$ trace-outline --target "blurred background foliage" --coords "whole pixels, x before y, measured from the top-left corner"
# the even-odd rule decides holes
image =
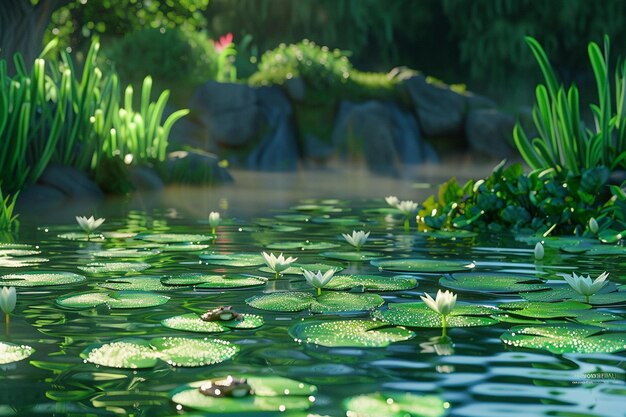
[[[104,54],[116,63],[123,78],[126,67],[136,69],[138,79],[148,73],[157,71],[188,74],[192,78],[211,77],[213,69],[206,70],[199,67],[210,66],[210,40],[232,31],[237,49],[237,72],[240,78],[247,78],[254,73],[263,53],[284,44],[296,44],[304,39],[342,51],[360,71],[384,71],[402,65],[422,71],[450,83],[466,83],[470,89],[490,95],[502,101],[531,103],[534,84],[541,79],[529,50],[522,39],[527,35],[533,36],[544,46],[559,76],[565,83],[576,82],[585,92],[585,86],[593,87],[593,78],[582,46],[590,41],[599,41],[606,32],[613,40],[614,56],[620,56],[626,45],[622,30],[626,25],[626,2],[621,0],[605,0],[601,3],[585,0],[246,0],[5,0],[10,3],[20,1],[36,6],[55,4],[45,39],[58,37],[63,48],[86,50],[93,35],[100,35]],[[142,49],[149,57],[136,52],[144,42],[172,51],[172,61],[182,61],[180,66],[171,68],[150,48]],[[175,29],[180,32],[156,40],[157,31]],[[185,42],[188,47],[189,59],[180,59]],[[198,47],[201,43],[199,32],[203,33],[209,46]],[[161,62],[165,68],[158,68],[154,62]],[[133,52],[121,58],[122,51]]]

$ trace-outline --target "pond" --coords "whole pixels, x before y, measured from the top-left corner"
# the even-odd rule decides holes
[[[386,205],[383,196],[395,193],[406,198],[426,192],[409,180],[377,184],[371,178],[359,186],[330,191],[333,175],[322,174],[312,187],[308,176],[281,197],[284,184],[257,190],[246,198],[227,188],[213,189],[194,201],[183,201],[189,190],[176,189],[157,196],[104,204],[97,210],[108,219],[89,242],[81,234],[68,207],[45,215],[25,214],[18,240],[1,248],[2,282],[17,286],[19,300],[7,333],[3,325],[0,341],[18,345],[27,358],[2,365],[0,415],[110,415],[157,416],[185,415],[386,416],[624,416],[626,389],[623,352],[626,347],[624,250],[578,239],[545,239],[545,258],[537,262],[532,254],[537,238],[507,235],[427,234],[403,230],[403,215]],[[578,273],[595,277],[607,269],[611,283],[588,303],[568,289],[560,274]],[[255,393],[241,398],[203,395],[197,382],[230,376],[245,377]],[[438,289],[455,291],[459,299],[443,339],[440,319],[420,301],[425,292],[434,296]],[[297,266],[317,271],[336,267],[336,276],[317,299]],[[261,251],[297,257],[296,264],[277,279],[264,266]],[[202,321],[199,316],[220,306],[230,306],[246,320]],[[361,229],[372,233],[358,252],[340,235]],[[224,219],[213,238],[207,219],[209,210],[221,211]]]

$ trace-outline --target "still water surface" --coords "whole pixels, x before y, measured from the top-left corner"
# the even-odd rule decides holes
[[[449,404],[450,417],[522,417],[543,416],[616,417],[625,415],[626,389],[623,354],[553,354],[543,351],[506,347],[498,338],[511,324],[448,330],[453,346],[443,350],[435,348],[431,339],[440,336],[440,329],[415,329],[415,338],[383,348],[330,348],[296,343],[286,332],[293,324],[313,317],[309,312],[283,313],[256,310],[243,302],[247,297],[277,290],[307,290],[301,278],[293,275],[259,288],[222,291],[178,288],[167,291],[170,301],[162,306],[142,309],[116,310],[101,307],[79,310],[60,307],[54,302],[59,296],[82,291],[104,291],[98,284],[124,275],[120,273],[90,274],[77,269],[95,260],[93,251],[115,248],[147,248],[146,242],[130,238],[85,242],[58,238],[59,234],[76,231],[73,215],[94,213],[107,218],[103,230],[127,233],[211,233],[205,219],[211,209],[230,219],[218,228],[218,237],[205,252],[233,253],[262,251],[275,242],[295,241],[330,242],[340,245],[340,250],[350,250],[339,234],[361,229],[372,231],[370,246],[388,257],[473,260],[480,271],[516,271],[533,275],[536,269],[529,244],[515,241],[512,236],[482,236],[463,239],[433,239],[402,231],[402,220],[362,210],[385,206],[380,197],[392,194],[417,200],[431,191],[413,182],[354,176],[350,186],[337,186],[338,174],[323,172],[311,177],[240,173],[237,187],[223,187],[200,191],[195,188],[173,188],[164,193],[82,206],[69,206],[48,211],[45,216],[34,211],[25,214],[17,242],[36,246],[49,261],[25,268],[1,268],[2,274],[31,270],[72,272],[87,275],[87,280],[79,284],[18,289],[18,306],[12,319],[11,334],[0,339],[33,346],[37,351],[26,360],[3,366],[0,381],[0,415],[104,415],[169,416],[192,411],[178,410],[167,394],[182,384],[227,374],[275,374],[314,384],[319,388],[311,414],[345,416],[341,401],[356,394],[382,391],[437,395]],[[101,367],[84,362],[79,355],[87,346],[124,337],[199,336],[163,327],[160,322],[167,317],[210,309],[222,305],[232,305],[237,311],[262,315],[266,323],[258,329],[208,335],[235,343],[241,349],[235,357],[220,364],[196,368],[174,368],[162,362],[151,370],[132,371]],[[227,267],[202,264],[197,252],[162,252],[142,260],[152,265],[145,271],[124,276],[174,276],[190,272],[243,273],[272,277],[254,267]],[[619,257],[556,256],[547,264],[595,276],[608,268],[615,277],[626,275],[626,268]],[[413,290],[380,293],[387,302],[419,301],[419,294],[436,292],[441,274],[414,274],[420,284]],[[316,211],[289,209],[303,198],[313,198],[303,203],[335,208],[330,218],[356,217],[358,225],[318,223],[310,220],[326,215]],[[459,292],[459,300],[494,306],[501,302],[520,300],[519,296]],[[365,262],[339,262],[348,274],[394,275]],[[299,257],[301,262],[328,262],[318,250],[291,250],[284,253]],[[273,216],[298,213],[312,217],[309,221],[283,221]],[[328,320],[339,318],[368,318],[367,313],[316,316]],[[584,376],[588,372],[607,376],[596,381]],[[340,198],[336,201],[322,201],[318,198]],[[623,305],[610,310],[623,313]]]

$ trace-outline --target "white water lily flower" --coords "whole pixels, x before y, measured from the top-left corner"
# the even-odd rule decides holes
[[[542,243],[538,241],[534,249],[534,256],[536,260],[542,260],[544,257],[544,247]]]
[[[592,217],[589,221],[589,229],[593,234],[597,234],[599,230],[599,226],[596,219]]]
[[[401,211],[404,215],[408,217],[412,215],[416,210],[417,212],[418,204],[410,200],[405,200],[407,201],[402,201],[398,203],[397,202],[396,208]]]
[[[590,296],[596,293],[608,283],[607,279],[609,275],[609,273],[605,271],[593,281],[591,280],[590,276],[585,277],[582,275],[578,276],[576,273],[572,273],[572,275],[562,275],[569,285],[577,292],[582,295],[586,297],[588,303]]]
[[[365,244],[368,239],[370,232],[358,231],[353,230],[352,235],[346,234],[341,234],[347,242],[356,248],[359,249]]]
[[[265,252],[261,252],[265,260],[266,264],[270,269],[276,273],[276,277],[281,272],[289,268],[291,264],[297,260],[298,258],[291,257],[285,258],[282,253],[277,257],[272,253],[269,254]]]
[[[105,219],[101,218],[96,219],[92,216],[88,218],[81,216],[76,216],[76,220],[79,226],[89,235],[95,231],[99,227],[104,223]]]
[[[15,287],[3,287],[0,291],[0,309],[6,314],[10,314],[15,308],[17,295]]]
[[[321,271],[318,271],[317,273],[307,270],[303,270],[304,276],[308,284],[316,288],[320,289],[327,285],[333,278],[336,271],[335,269],[328,269],[323,275]]]
[[[445,317],[452,312],[455,306],[457,298],[457,295],[447,290],[444,292],[438,290],[435,300],[427,293],[423,293],[426,295],[420,297],[426,304],[429,308]]]
[[[220,213],[218,212],[211,212],[209,215],[209,225],[214,228],[218,226],[221,222]]]
[[[387,196],[389,197],[385,197],[385,200],[389,206],[396,208],[398,203],[399,203],[399,199],[395,196]]]

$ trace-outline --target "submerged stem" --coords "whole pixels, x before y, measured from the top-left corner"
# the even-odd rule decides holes
[[[10,314],[6,312],[5,317],[6,331],[6,335],[9,336],[10,334]]]
[[[442,336],[440,337],[446,337],[447,322],[446,317],[445,315],[442,315]]]
[[[212,227],[212,234],[215,235],[216,235],[216,227]]]
[[[317,294],[319,297],[322,293],[322,289],[321,288],[317,288]]]
[[[277,280],[279,277],[279,273],[277,270],[275,273],[275,279]]]
[[[410,221],[408,217],[406,217],[404,223],[404,228],[405,232],[408,232],[410,229]]]
[[[588,295],[585,296],[586,300],[586,303],[589,304],[590,302],[590,296]]]

